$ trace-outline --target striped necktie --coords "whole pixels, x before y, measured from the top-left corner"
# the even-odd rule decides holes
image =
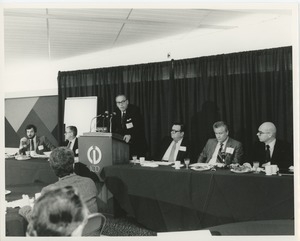
[[[218,162],[223,163],[222,152],[222,150],[224,143],[221,143],[220,146],[218,153],[218,154],[217,158]]]

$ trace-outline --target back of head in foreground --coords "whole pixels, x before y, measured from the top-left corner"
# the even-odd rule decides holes
[[[38,198],[35,203],[33,209],[31,218],[28,225],[27,232],[27,236],[81,236],[82,231],[87,221],[88,213],[87,208],[73,187],[69,186],[62,188],[56,188],[47,192],[43,195]]]
[[[56,147],[51,153],[49,158],[49,162],[51,167],[55,173],[59,178],[72,174],[74,171],[74,155],[73,151],[66,147]]]

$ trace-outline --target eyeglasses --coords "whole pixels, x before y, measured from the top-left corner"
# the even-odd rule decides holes
[[[116,104],[124,104],[127,100],[125,98],[125,100],[118,102],[116,100]]]
[[[171,133],[173,133],[182,132],[179,130],[173,130],[172,128]]]
[[[67,131],[63,134],[68,134],[73,132],[68,131],[70,132]]]
[[[257,134],[260,135],[264,134],[268,134],[270,132],[266,132],[258,131]]]

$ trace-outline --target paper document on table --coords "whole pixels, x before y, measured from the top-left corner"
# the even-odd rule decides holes
[[[189,166],[191,167],[207,167],[212,168],[210,167],[214,166],[208,163],[194,163]]]
[[[49,158],[49,156],[42,154],[35,154],[30,156],[33,158]]]
[[[153,162],[144,162],[140,164],[142,165],[140,166],[147,167],[158,167],[159,165]]]
[[[159,165],[166,166],[173,164],[174,164],[174,162],[160,161],[155,161],[153,162]]]
[[[24,195],[23,193],[22,198],[23,199],[16,200],[9,202],[6,201],[6,207],[10,207],[13,208],[18,207],[22,207],[27,205],[32,206],[34,201],[34,198],[32,198],[30,199],[28,195]]]

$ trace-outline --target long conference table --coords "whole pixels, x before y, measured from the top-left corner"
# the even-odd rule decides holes
[[[206,171],[201,172],[183,168],[178,171],[169,166],[161,166],[154,168],[130,164],[104,167],[101,174],[108,188],[113,194],[115,199],[128,216],[134,217],[139,223],[152,230],[160,232],[170,231],[196,230],[213,226],[231,223],[272,220],[287,220],[292,223],[294,219],[294,181],[293,176],[268,176],[250,173],[240,174],[233,173],[228,170]],[[6,201],[12,201],[21,198],[23,193],[32,197],[45,186],[58,180],[51,169],[47,160],[38,158],[23,161],[9,158],[5,160],[5,171],[6,189],[11,190],[12,194],[6,195]],[[6,236],[25,236],[27,222],[18,213],[18,208],[6,208]]]
[[[294,181],[293,176],[267,176],[263,173],[256,174],[252,173],[234,173],[227,169],[218,169],[214,171],[196,171],[183,168],[177,170],[170,166],[160,166],[155,168],[129,164],[124,165],[110,166],[104,168],[101,174],[108,188],[112,193],[122,209],[126,211],[127,215],[135,218],[139,223],[152,230],[159,232],[197,230],[224,224],[257,221],[274,220],[286,220],[294,225]],[[292,225],[292,231],[290,235],[295,233]]]
[[[51,168],[47,159],[43,158],[32,158],[28,160],[17,160],[14,158],[5,158],[5,189],[6,189],[12,192],[5,196],[6,201],[10,202],[16,200],[21,199],[23,194],[27,194],[30,198],[34,197],[35,193],[39,193],[43,187],[49,184],[57,181],[58,179]],[[18,213],[19,208],[6,208],[6,236],[25,236],[27,225],[26,220],[21,216]]]

